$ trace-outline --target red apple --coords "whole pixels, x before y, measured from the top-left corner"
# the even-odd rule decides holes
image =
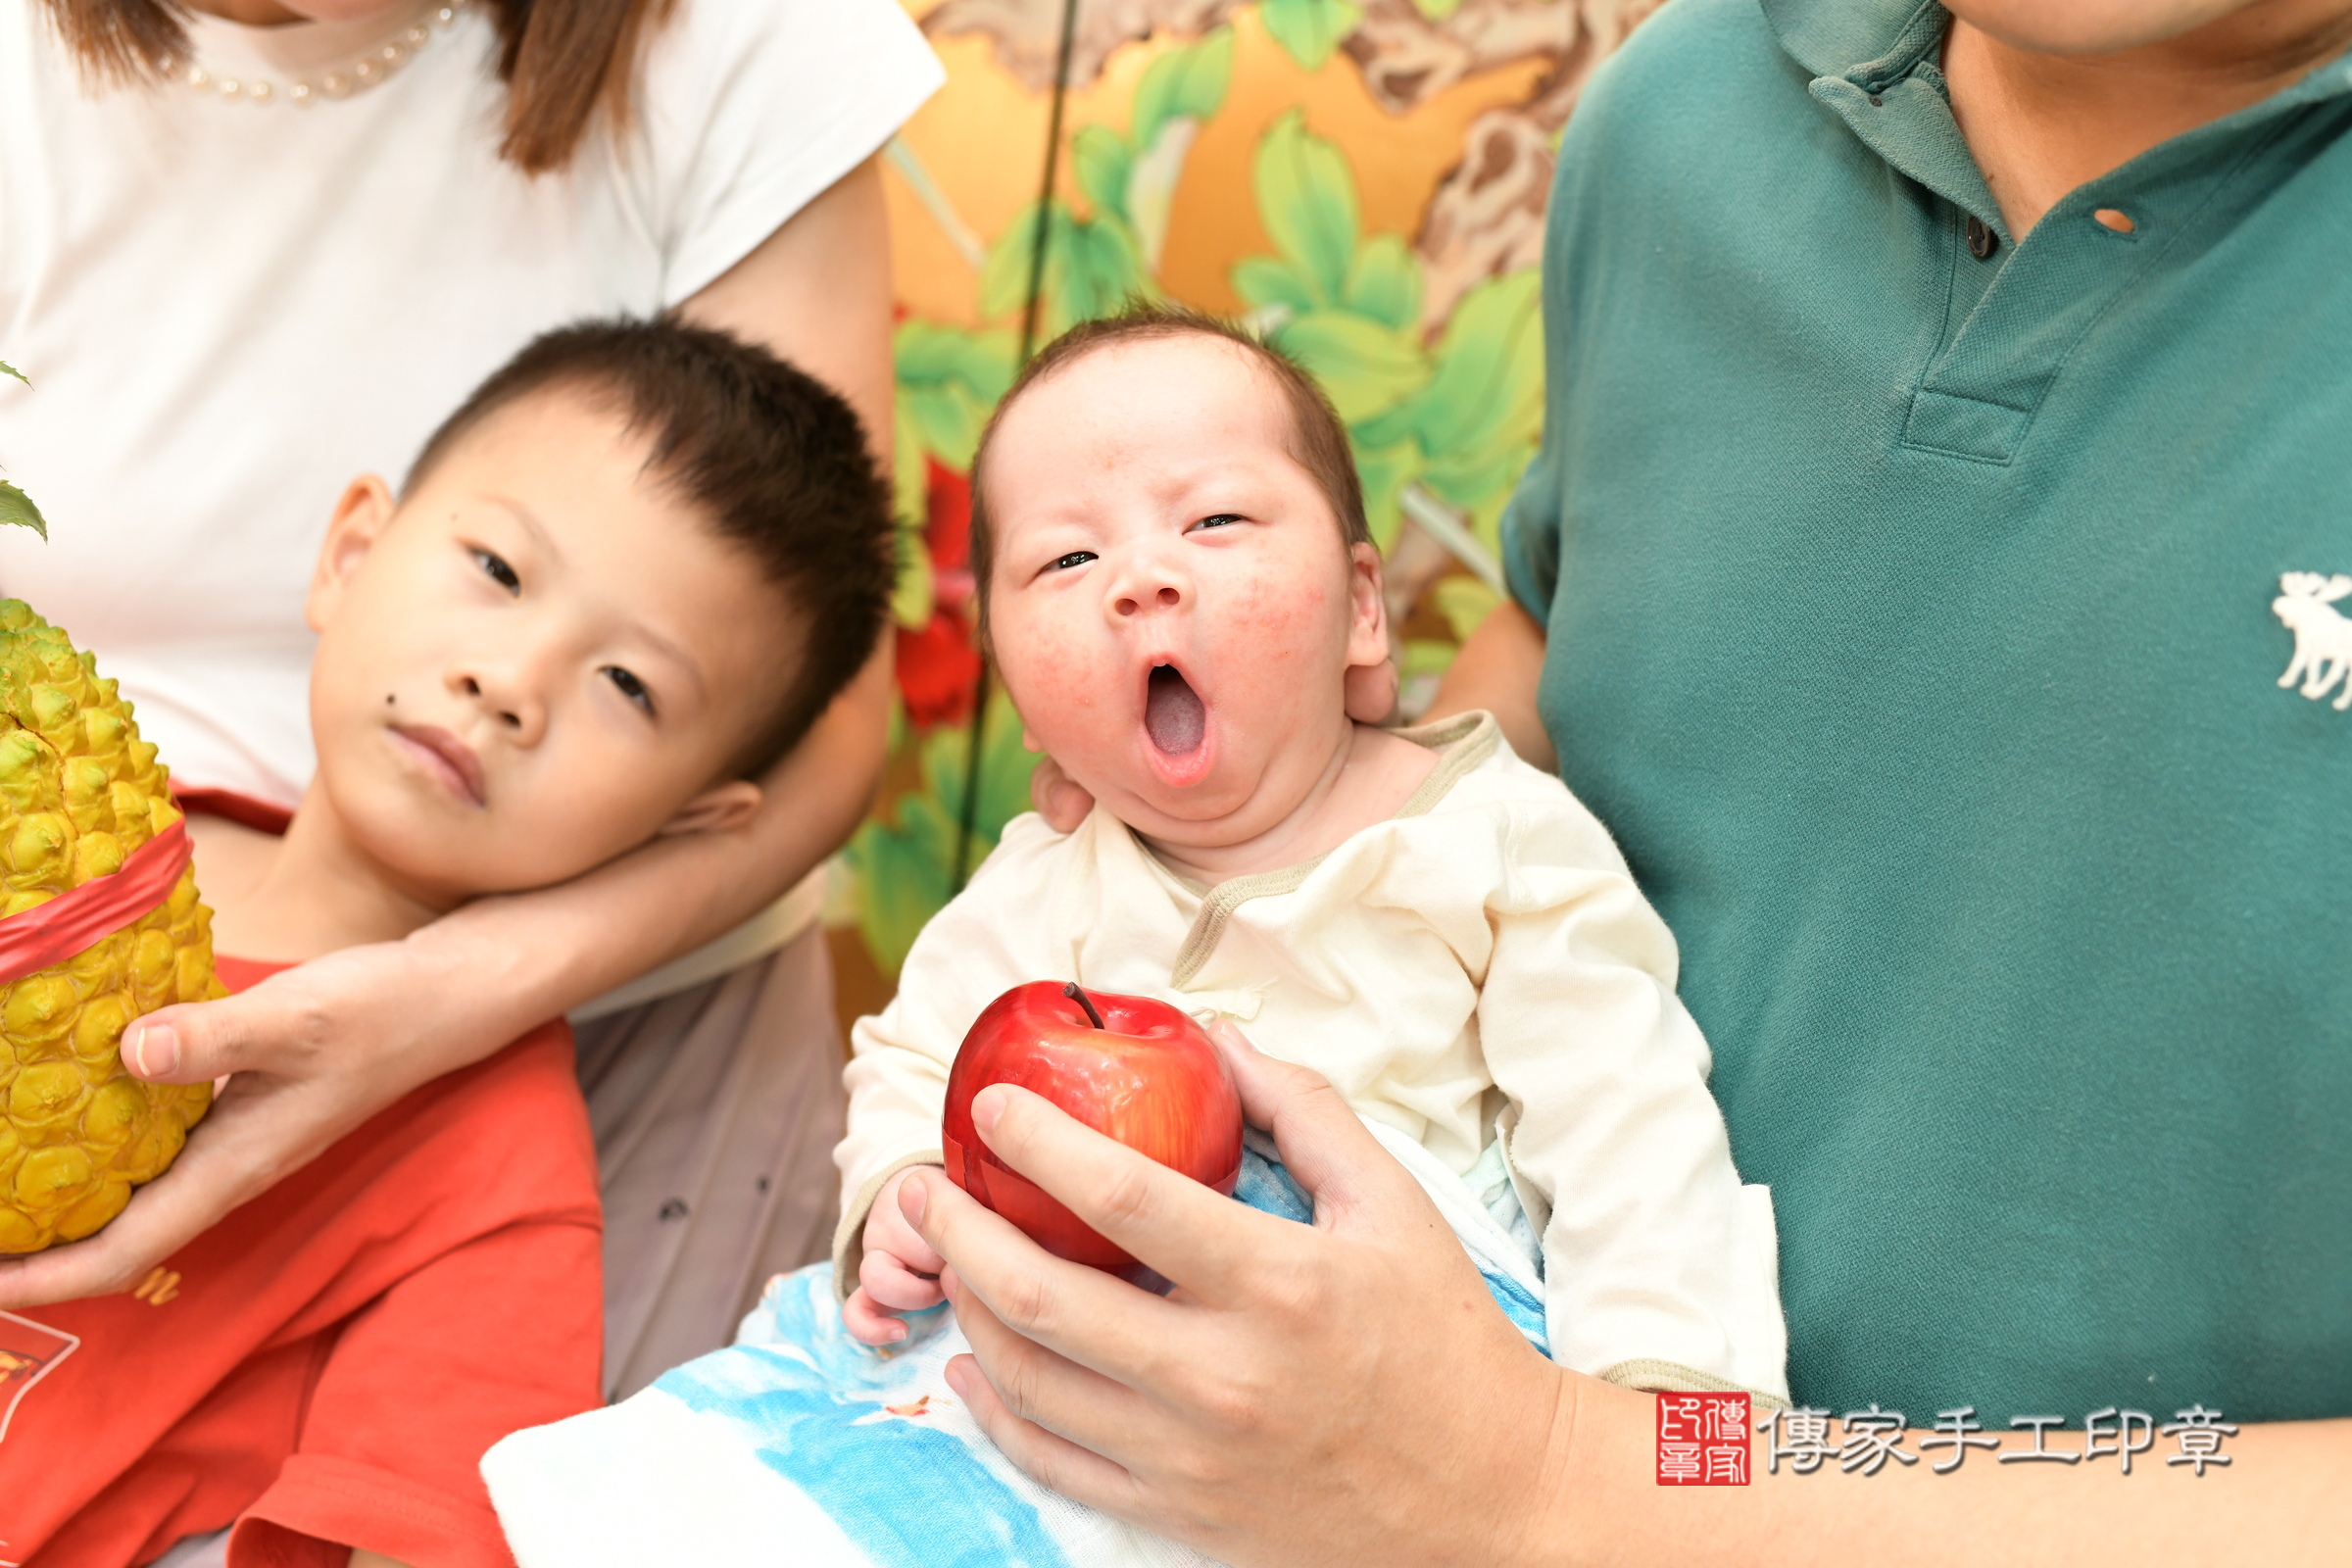
[[[977,1135],[969,1110],[974,1094],[991,1083],[1010,1083],[1039,1094],[1082,1123],[1226,1195],[1239,1177],[1243,1124],[1238,1093],[1226,1063],[1200,1024],[1173,1005],[1148,998],[1083,991],[1076,985],[1040,981],[1013,987],[988,1005],[969,1030],[953,1064],[947,1089],[943,1135],[946,1170],[973,1199],[1006,1218],[1054,1255],[1133,1278],[1142,1272],[1138,1261],[1088,1226],[1057,1200],[1002,1162]]]

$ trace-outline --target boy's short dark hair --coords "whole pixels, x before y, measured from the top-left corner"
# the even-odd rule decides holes
[[[1346,429],[1334,408],[1310,375],[1285,353],[1235,322],[1179,306],[1136,304],[1111,317],[1079,323],[1050,343],[1024,366],[985,426],[972,464],[969,561],[974,578],[980,637],[987,638],[989,590],[994,561],[993,533],[988,514],[985,458],[1006,411],[1031,387],[1097,351],[1124,343],[1187,336],[1204,336],[1236,344],[1271,378],[1287,404],[1292,419],[1291,456],[1309,473],[1331,507],[1348,546],[1371,543],[1360,481]]]
[[[795,677],[733,766],[740,776],[754,776],[797,745],[826,707],[863,667],[882,630],[895,576],[890,489],[873,463],[858,416],[839,394],[765,350],[725,333],[665,318],[586,321],[542,334],[493,374],[427,439],[403,487],[411,490],[479,424],[508,406],[553,390],[574,391],[612,408],[652,444],[648,465],[703,513],[715,536],[745,548],[802,620]]]

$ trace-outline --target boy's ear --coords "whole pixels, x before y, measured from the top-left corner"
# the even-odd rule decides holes
[[[1350,667],[1385,664],[1391,658],[1387,624],[1382,562],[1378,550],[1368,542],[1352,545],[1349,550],[1351,619],[1347,659]]]
[[[756,816],[764,799],[760,785],[748,779],[736,779],[710,788],[686,803],[660,831],[661,836],[709,832],[724,832],[739,828]]]
[[[353,480],[338,500],[315,567],[305,605],[306,621],[314,632],[322,632],[334,616],[357,569],[389,525],[398,505],[387,483],[378,475],[367,474]]]

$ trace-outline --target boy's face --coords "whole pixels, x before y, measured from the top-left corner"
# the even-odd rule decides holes
[[[310,700],[321,790],[351,838],[416,896],[434,904],[563,881],[667,830],[735,826],[758,808],[759,788],[743,780],[712,784],[772,707],[787,676],[783,605],[747,554],[713,535],[691,505],[644,467],[647,444],[579,393],[552,389],[506,407],[467,434],[397,505],[376,479],[357,481],[339,506],[310,590],[309,617],[319,634]]]
[[[1277,385],[1241,348],[1207,336],[1185,335],[1114,345],[1082,358],[1027,391],[998,425],[984,474],[996,545],[989,610],[993,652],[1031,739],[1121,819],[1146,835],[1198,845],[1240,843],[1269,829],[1301,802],[1329,764],[1332,738],[1346,734],[1345,670],[1387,658],[1377,552],[1348,545],[1323,492],[1290,452],[1291,413]]]

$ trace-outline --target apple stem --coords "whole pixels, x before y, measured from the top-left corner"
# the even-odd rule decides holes
[[[1075,1000],[1084,1010],[1094,1028],[1100,1030],[1105,1028],[1104,1020],[1087,993],[1075,982],[1069,982],[1063,988],[1065,996]]]

